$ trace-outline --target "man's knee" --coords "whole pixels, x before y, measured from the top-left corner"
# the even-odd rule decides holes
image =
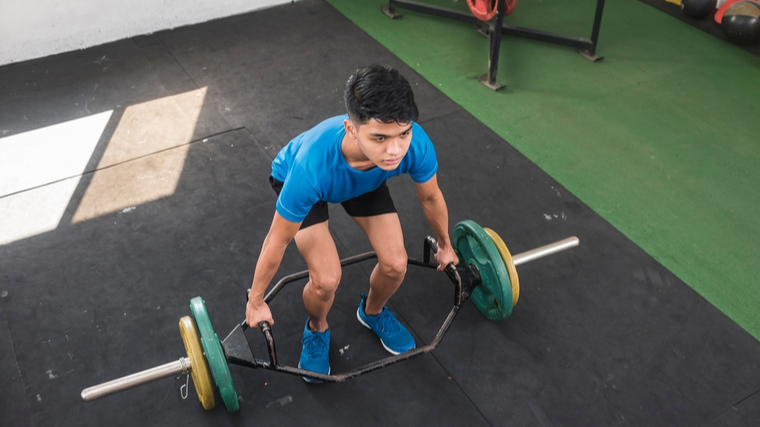
[[[390,259],[379,260],[379,267],[383,274],[390,278],[397,280],[403,280],[407,270],[407,257],[405,252],[403,252],[403,256],[400,254]]]
[[[339,268],[333,270],[310,274],[310,290],[321,300],[325,301],[330,299],[335,293],[339,285],[341,278],[341,269]]]

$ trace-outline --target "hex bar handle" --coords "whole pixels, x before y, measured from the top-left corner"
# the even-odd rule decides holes
[[[513,256],[513,262],[515,266],[517,266],[560,252],[579,245],[579,239],[574,236],[537,248],[518,254]]]
[[[187,374],[191,372],[192,368],[190,359],[186,356],[176,361],[165,364],[104,383],[84,389],[81,393],[83,400],[88,402],[138,386],[167,377],[180,374]]]

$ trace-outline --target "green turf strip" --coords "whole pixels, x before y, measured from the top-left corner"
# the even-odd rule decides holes
[[[464,23],[402,10],[403,18],[392,21],[380,11],[383,0],[328,0],[332,5],[469,112],[481,120],[750,333],[760,340],[760,220],[760,59],[646,5],[634,0],[609,0],[606,4],[597,53],[606,59],[594,64],[570,48],[507,37],[503,39],[497,81],[508,88],[494,94],[477,81],[477,75],[487,72],[488,40]],[[508,24],[590,38],[596,0],[520,0],[515,12],[504,21]],[[466,1],[426,0],[431,3],[467,11]]]

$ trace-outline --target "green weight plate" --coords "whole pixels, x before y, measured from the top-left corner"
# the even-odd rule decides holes
[[[472,220],[465,220],[455,226],[452,237],[454,248],[462,264],[475,266],[479,272],[481,284],[473,289],[470,297],[476,306],[490,321],[501,321],[507,319],[512,313],[512,290],[508,272],[500,253],[494,243],[483,228]]]
[[[204,300],[200,297],[194,297],[190,303],[190,307],[201,337],[201,341],[211,373],[218,388],[223,401],[228,412],[236,412],[239,408],[238,397],[233,385],[229,368],[218,337],[214,331]]]

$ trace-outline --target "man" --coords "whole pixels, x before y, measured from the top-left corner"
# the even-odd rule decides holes
[[[459,263],[449,239],[447,206],[437,183],[437,160],[432,142],[417,123],[418,112],[409,83],[394,69],[375,65],[358,69],[346,83],[344,97],[348,114],[328,119],[300,135],[283,148],[273,162],[270,182],[278,197],[274,218],[258,259],[246,309],[246,320],[249,325],[256,326],[262,321],[274,323],[269,307],[263,300],[266,289],[278,269],[287,245],[293,238],[309,269],[309,280],[303,290],[303,298],[308,317],[305,324],[299,368],[326,374],[330,372],[328,356],[330,331],[327,319],[342,272],[337,250],[328,228],[328,203],[341,203],[346,211],[367,235],[379,261],[370,276],[369,295],[362,294],[357,313],[358,321],[377,334],[386,350],[397,355],[415,347],[414,339],[405,327],[399,323],[385,305],[400,286],[406,273],[407,259],[400,222],[385,180],[407,172],[413,180],[424,213],[437,237],[439,250],[436,256],[440,271],[450,262]]]

